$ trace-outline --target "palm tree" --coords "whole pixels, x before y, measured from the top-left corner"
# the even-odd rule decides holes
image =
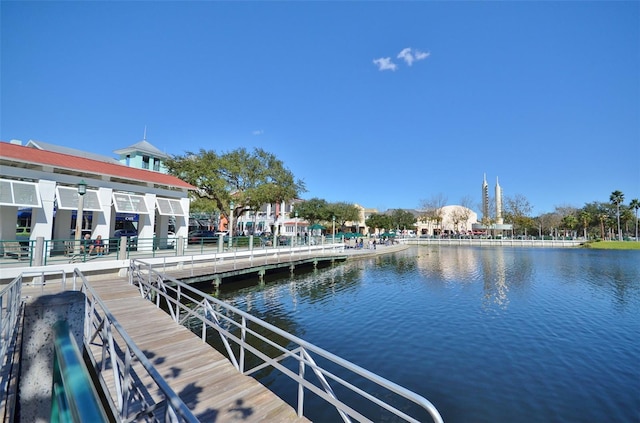
[[[622,241],[622,236],[620,222],[620,205],[624,200],[624,194],[620,191],[617,190],[613,192],[612,193],[610,197],[610,202],[616,206],[617,212],[617,216],[618,236],[619,240]]]
[[[573,230],[576,225],[577,225],[578,221],[576,217],[572,214],[571,214],[564,217],[562,222],[565,227],[565,236],[567,236],[566,229],[567,227],[570,231],[570,235],[568,236],[574,236]]]
[[[640,200],[638,199],[632,199],[630,203],[629,207],[635,211],[635,238],[637,242],[638,240],[638,211],[640,208]]]
[[[589,223],[591,220],[591,215],[588,211],[584,210],[583,209],[580,213],[580,218],[583,224],[584,232],[584,237],[586,241],[587,239],[587,231]]]
[[[601,234],[601,238],[604,242],[605,238],[605,230],[604,223],[607,218],[608,218],[607,214],[603,213],[600,213],[598,217],[600,222]]]

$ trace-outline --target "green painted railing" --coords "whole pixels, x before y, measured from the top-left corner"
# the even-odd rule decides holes
[[[58,321],[54,326],[55,337],[54,344],[54,355],[51,422],[107,422],[108,418],[101,403],[89,373],[85,365],[75,340],[71,335],[67,324],[63,321]]]

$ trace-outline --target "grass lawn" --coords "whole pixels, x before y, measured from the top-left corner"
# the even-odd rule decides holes
[[[634,241],[601,241],[599,242],[590,242],[584,245],[585,248],[601,249],[624,250],[640,250],[640,242]]]

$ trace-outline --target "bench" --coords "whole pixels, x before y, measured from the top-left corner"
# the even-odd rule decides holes
[[[19,260],[23,257],[28,257],[29,253],[28,248],[23,246],[17,241],[2,241],[2,246],[4,251],[3,253],[4,257],[14,256],[18,258]]]

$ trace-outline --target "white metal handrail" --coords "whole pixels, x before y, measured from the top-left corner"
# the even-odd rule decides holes
[[[350,422],[352,418],[358,421],[372,421],[368,417],[339,399],[331,385],[338,386],[406,421],[413,422],[420,421],[395,407],[388,402],[376,397],[346,380],[345,376],[339,376],[319,365],[313,357],[319,357],[338,367],[340,372],[350,376],[355,375],[361,380],[385,390],[384,399],[391,393],[397,398],[416,404],[428,413],[434,422],[443,421],[435,406],[425,398],[373,373],[316,346],[173,278],[155,271],[152,265],[138,260],[132,260],[129,274],[131,283],[137,285],[143,297],[155,303],[157,307],[165,307],[175,322],[182,324],[194,320],[202,324],[201,339],[206,342],[208,329],[213,329],[218,333],[231,362],[242,374],[252,374],[266,367],[273,367],[292,379],[298,385],[298,398],[297,411],[299,416],[303,415],[305,388],[335,407],[344,422]],[[247,351],[262,362],[251,369],[245,370]],[[305,378],[305,368],[310,368],[318,380],[319,386]],[[281,363],[288,358],[297,363],[297,373]],[[261,347],[247,341],[248,337],[256,339]],[[274,356],[265,352],[266,347],[280,355]],[[286,345],[281,345],[272,339],[286,340]]]
[[[4,404],[6,417],[13,414],[15,396],[13,400],[9,397],[10,391],[11,380],[16,377],[15,372],[12,371],[14,362],[17,358],[14,353],[21,347],[18,344],[18,334],[24,308],[24,304],[21,297],[22,277],[18,276],[0,290],[0,396],[0,404]]]
[[[171,388],[110,312],[81,272],[76,269],[73,276],[82,279],[81,291],[86,295],[84,344],[105,393],[110,393],[107,398],[119,422],[131,422],[141,418],[163,422],[198,422],[198,420],[179,397]],[[154,395],[160,397],[156,399],[151,395],[151,389],[140,383],[135,382],[148,375],[154,385]],[[113,373],[114,386],[110,389],[106,382],[105,373],[110,371]],[[93,355],[92,346],[101,347],[99,356]]]

